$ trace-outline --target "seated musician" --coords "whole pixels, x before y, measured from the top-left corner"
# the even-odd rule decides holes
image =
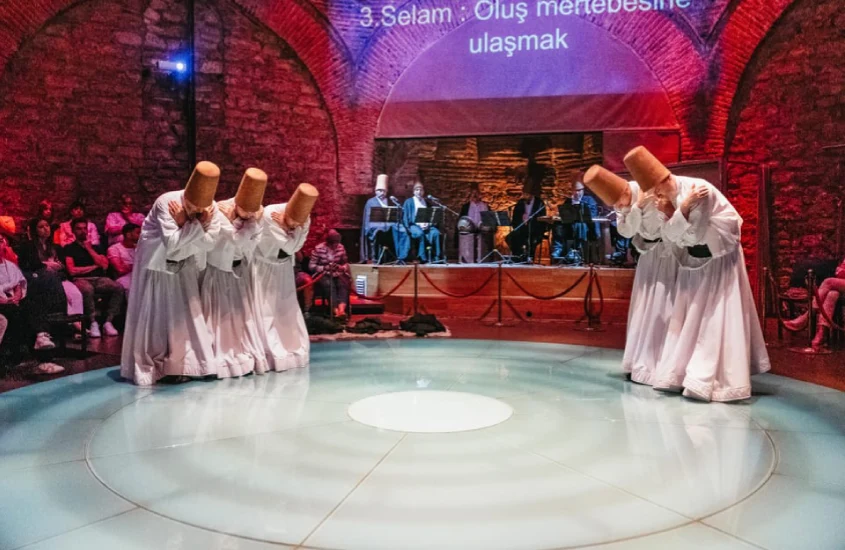
[[[380,256],[380,251],[383,246],[392,247],[394,238],[393,231],[395,223],[371,221],[371,212],[373,208],[382,207],[390,207],[387,196],[388,190],[388,176],[381,173],[377,178],[375,196],[369,199],[365,206],[363,217],[360,244],[360,257],[362,264],[369,261],[376,262]]]
[[[460,212],[461,217],[467,216],[472,220],[476,227],[479,227],[481,223],[481,212],[488,211],[489,209],[488,204],[482,201],[478,182],[472,183],[468,202],[463,205]]]
[[[472,223],[473,229],[468,232],[476,236],[481,225],[481,213],[490,210],[486,202],[482,201],[478,182],[473,182],[470,187],[470,194],[467,202],[462,205],[459,216],[459,226],[463,218],[468,218]],[[454,236],[454,246],[459,249],[459,234],[467,231],[462,231],[460,226]]]
[[[431,261],[438,261],[441,255],[440,234],[438,228],[426,223],[415,223],[418,208],[430,208],[424,197],[425,191],[423,184],[417,180],[413,188],[413,196],[406,200],[403,206],[403,221],[411,241],[412,246],[414,242],[418,243],[418,257],[422,262]],[[400,259],[405,260],[400,253]],[[427,254],[430,249],[431,257]]]
[[[511,224],[514,230],[506,236],[506,241],[514,258],[534,257],[537,246],[543,239],[547,227],[538,218],[546,215],[546,207],[542,200],[531,191],[531,181],[525,181],[522,198],[516,203],[513,211]]]
[[[572,196],[559,206],[558,211],[560,218],[560,223],[556,224],[553,233],[553,245],[552,256],[553,260],[574,264],[581,264],[587,242],[596,240],[598,236],[596,225],[593,221],[593,217],[597,215],[598,208],[595,199],[589,196],[585,196],[583,183],[577,180],[573,187]]]

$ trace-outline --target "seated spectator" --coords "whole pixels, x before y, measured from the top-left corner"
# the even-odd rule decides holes
[[[71,220],[61,223],[58,230],[56,230],[54,237],[54,241],[59,247],[64,247],[72,243],[76,240],[72,226],[72,221],[78,219],[85,219],[85,209],[82,201],[76,201],[70,206]],[[87,225],[87,240],[92,246],[96,248],[100,246],[100,237],[99,232],[94,222],[86,221]]]
[[[133,223],[128,223],[123,226],[122,233],[122,240],[110,246],[107,252],[107,256],[111,267],[117,276],[117,281],[125,290],[128,295],[131,284],[132,272],[136,248],[141,232],[141,227]]]
[[[134,224],[140,228],[143,224],[145,216],[143,214],[134,211],[134,203],[132,197],[124,193],[121,197],[121,205],[119,211],[109,213],[106,218],[105,229],[109,245],[113,245],[123,240],[125,234],[124,230],[125,224]]]
[[[325,242],[319,244],[312,253],[309,265],[309,269],[315,276],[324,275],[317,283],[334,306],[334,316],[339,317],[345,317],[351,278],[347,255],[344,247],[341,243],[341,235],[333,229],[328,231]]]
[[[7,240],[7,245],[4,249],[3,255],[0,259],[5,259],[17,265],[18,261],[18,257],[17,255],[9,244],[15,238],[16,230],[16,225],[14,219],[8,216],[0,216],[0,235],[4,236]]]
[[[99,325],[96,320],[95,294],[103,295],[107,299],[108,303],[105,322],[103,328],[107,336],[117,336],[118,332],[113,325],[113,320],[120,312],[125,294],[122,286],[105,276],[109,265],[108,260],[105,256],[98,254],[91,243],[87,240],[89,223],[85,218],[79,218],[72,221],[72,226],[76,241],[62,248],[68,272],[74,283],[80,290],[83,297],[84,311],[90,322],[88,333],[90,337],[97,338],[101,337]]]
[[[27,297],[27,281],[23,274],[17,266],[4,257],[9,242],[4,235],[0,235],[0,319],[0,343],[11,339],[13,347],[21,342],[27,342],[35,333],[34,350],[47,350],[56,348],[48,331],[47,312],[41,307],[44,301]],[[51,374],[62,371],[62,367],[48,363],[44,363],[38,366],[38,372]]]
[[[44,199],[39,204],[37,213],[34,219],[43,219],[47,221],[51,229],[51,234],[52,236],[59,227],[54,218],[54,214],[52,202],[50,200]],[[34,235],[29,235],[29,238],[34,238]]]
[[[306,318],[310,315],[310,311],[314,298],[314,289],[312,283],[312,277],[301,268],[304,260],[304,256],[301,250],[295,253],[294,271],[295,273],[295,284],[297,289],[303,288],[300,306],[302,308],[303,314]]]
[[[812,348],[820,348],[825,346],[829,340],[831,327],[827,319],[833,319],[835,307],[839,299],[845,292],[845,258],[836,268],[833,276],[823,280],[818,289],[818,295],[822,304],[814,303],[816,308],[821,308],[817,318],[817,328],[815,336],[811,344]],[[784,323],[790,330],[796,331],[805,328],[809,319],[809,312],[806,312],[795,319]]]
[[[47,220],[35,219],[30,222],[28,234],[36,236],[20,245],[20,268],[27,280],[29,296],[34,300],[38,300],[42,309],[51,313],[65,313],[69,315],[79,315],[83,313],[83,303],[82,294],[76,286],[68,280],[65,268],[59,257],[58,251],[51,239],[50,227]],[[83,326],[77,322],[73,326],[80,334]]]

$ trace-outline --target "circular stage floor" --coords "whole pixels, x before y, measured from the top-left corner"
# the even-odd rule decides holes
[[[772,375],[755,377],[755,397],[745,404],[702,404],[626,382],[619,371],[622,352],[577,346],[486,341],[436,339],[347,342],[314,345],[310,370],[142,390],[120,381],[115,369],[88,372],[0,395],[0,549],[258,549],[301,548],[374,550],[457,549],[510,550],[588,547],[606,549],[845,549],[845,393]]]

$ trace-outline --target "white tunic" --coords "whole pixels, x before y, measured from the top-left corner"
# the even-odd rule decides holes
[[[658,210],[653,199],[648,200],[642,210],[636,205],[640,191],[636,182],[629,182],[632,192],[632,206],[617,212],[617,229],[622,236],[631,238],[634,245],[641,254],[636,269],[630,301],[625,349],[623,359],[623,371],[630,372],[632,381],[652,385],[666,335],[667,326],[673,310],[678,263],[672,249],[673,245],[663,240],[662,232],[666,221],[665,215]]]
[[[258,329],[258,320],[254,305],[249,261],[261,235],[263,221],[245,221],[238,218],[231,222],[220,212],[220,236],[215,246],[208,254],[207,267],[203,275],[201,292],[203,312],[212,335],[212,342],[218,378],[238,377],[254,371],[260,375],[267,371],[267,365]],[[232,266],[236,262],[241,262],[236,266]]]
[[[208,376],[216,373],[211,342],[211,337],[202,312],[199,283],[200,272],[205,268],[206,252],[213,248],[220,232],[220,215],[215,205],[208,231],[204,230],[199,221],[190,220],[180,229],[168,211],[168,205],[172,200],[181,204],[183,191],[172,191],[159,196],[145,219],[136,252],[133,270],[133,289],[130,293],[122,351],[121,375],[139,385],[150,385],[167,375]]]
[[[293,265],[295,253],[304,245],[310,225],[310,218],[305,225],[289,232],[281,228],[270,216],[275,212],[284,213],[285,203],[264,207],[264,225],[252,265],[255,302],[260,324],[259,331],[270,370],[282,371],[305,366],[309,363],[310,343],[306,327],[297,299]],[[280,249],[285,257],[279,258]]]
[[[741,218],[723,194],[705,180],[676,176],[679,191],[676,201],[678,206],[690,193],[693,185],[710,188],[710,195],[694,207],[687,221],[678,208],[664,229],[664,237],[680,246],[676,250],[680,264],[677,283],[675,303],[657,373],[656,387],[671,389],[684,388],[685,395],[703,400],[730,401],[751,397],[750,375],[770,370],[769,360],[752,295],[740,242]],[[713,257],[699,258],[691,256],[686,247],[706,244]]]

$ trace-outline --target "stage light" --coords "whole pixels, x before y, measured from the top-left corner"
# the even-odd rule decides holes
[[[183,61],[161,60],[156,60],[155,65],[158,70],[162,72],[177,73],[185,73],[187,70],[187,64]]]

